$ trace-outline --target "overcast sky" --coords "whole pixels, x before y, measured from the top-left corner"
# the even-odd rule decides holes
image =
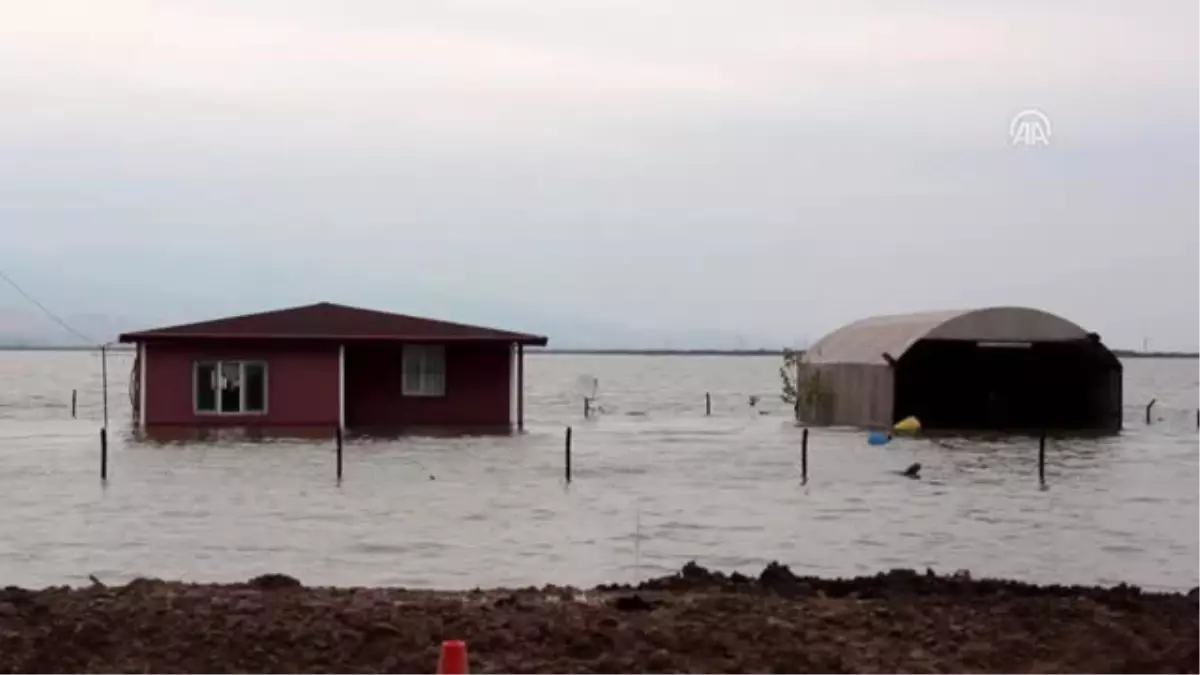
[[[913,310],[1016,304],[1056,311],[1098,332],[1112,345],[1195,350],[1199,338],[1197,2],[1012,1],[872,2],[586,0],[125,2],[8,2],[0,14],[0,267],[60,310],[193,318],[325,299],[530,329],[574,323],[686,336],[712,330],[743,334],[750,343],[803,343],[860,316]],[[1012,116],[1031,107],[1053,122],[1049,146],[1013,146],[1009,135]],[[21,300],[0,288],[0,307]]]

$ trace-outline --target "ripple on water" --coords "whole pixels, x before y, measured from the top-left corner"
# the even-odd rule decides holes
[[[400,545],[373,543],[360,543],[352,545],[349,549],[350,553],[372,556],[379,555],[400,555],[412,552],[418,552],[420,548],[407,545]]]

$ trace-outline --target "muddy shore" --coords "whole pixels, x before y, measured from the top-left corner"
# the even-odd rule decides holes
[[[125,586],[0,591],[0,672],[433,672],[441,639],[458,638],[468,641],[471,672],[1198,672],[1197,595],[1148,593],[1127,585],[1113,588],[1047,586],[898,570],[870,577],[828,580],[795,576],[786,566],[770,565],[758,576],[726,575],[689,564],[678,574],[630,586],[439,592],[368,588],[308,588],[283,574],[260,577],[240,585],[200,585],[139,579]]]

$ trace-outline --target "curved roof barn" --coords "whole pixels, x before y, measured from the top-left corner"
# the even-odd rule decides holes
[[[1120,430],[1122,422],[1122,368],[1118,359],[1100,342],[1099,336],[1064,318],[1045,311],[1021,307],[992,307],[977,309],[927,312],[873,317],[850,323],[825,336],[806,351],[797,371],[797,385],[804,393],[796,411],[804,421],[821,424],[887,427],[908,416],[916,416],[926,428],[955,429],[1083,429]]]
[[[938,311],[879,316],[863,319],[846,325],[825,336],[805,352],[805,361],[812,363],[846,363],[885,364],[884,353],[897,360],[919,340],[937,339],[1003,343],[1071,341],[1087,338],[1090,334],[1084,328],[1062,317],[1036,309],[1017,307],[993,307],[979,309]]]

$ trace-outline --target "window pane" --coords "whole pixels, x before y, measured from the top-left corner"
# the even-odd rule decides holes
[[[425,368],[426,373],[440,377],[444,375],[445,371],[445,355],[444,348],[440,347],[430,347],[426,353]]]
[[[231,413],[241,412],[241,388],[240,363],[227,361],[220,364],[221,379],[220,400],[220,412]]]
[[[422,346],[414,345],[405,345],[403,349],[402,377],[403,381],[402,385],[404,394],[414,395],[421,393],[423,357]]]
[[[197,363],[195,371],[195,389],[194,398],[196,410],[200,412],[216,412],[216,365],[212,363]]]
[[[405,395],[434,396],[443,395],[445,375],[444,348],[439,345],[405,345],[403,355],[403,390]]]
[[[440,396],[444,394],[445,383],[445,379],[442,374],[426,373],[423,382],[422,393],[431,396]]]
[[[428,349],[425,365],[425,394],[436,396],[443,396],[445,391],[445,351],[443,346],[433,346]]]
[[[422,354],[419,347],[409,345],[404,347],[403,354],[403,363],[404,371],[408,373],[413,373],[418,372],[421,366]]]
[[[246,363],[244,367],[245,375],[245,412],[265,412],[266,400],[266,380],[265,365],[260,363]]]

